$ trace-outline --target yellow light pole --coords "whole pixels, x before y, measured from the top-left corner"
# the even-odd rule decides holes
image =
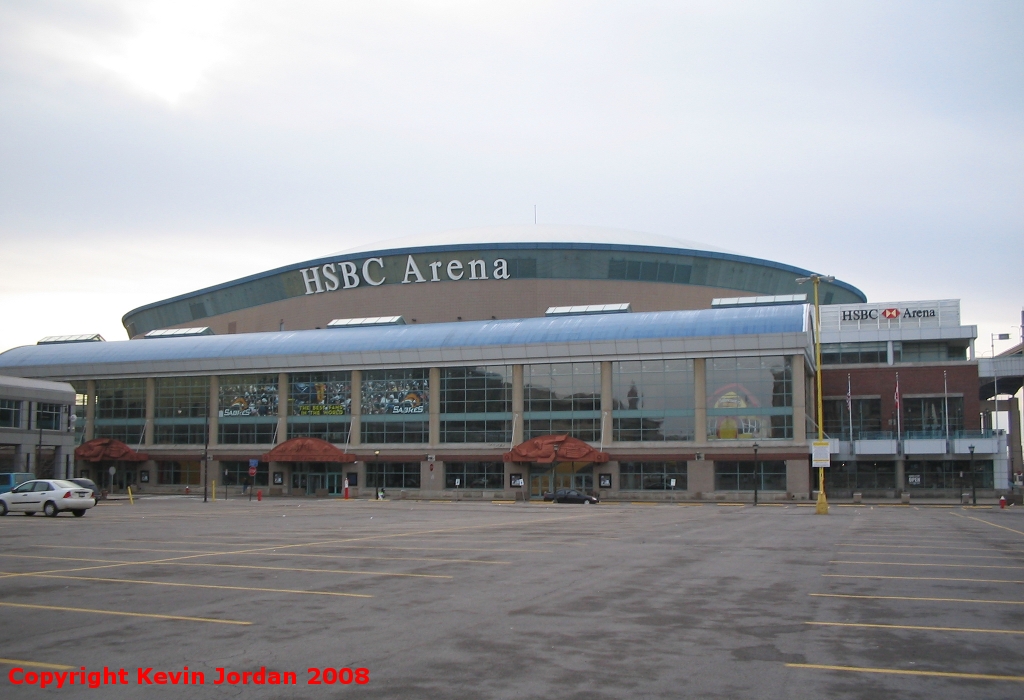
[[[816,419],[818,434],[818,443],[824,442],[822,380],[821,361],[820,322],[819,285],[820,281],[832,282],[836,279],[832,276],[813,274],[808,277],[797,278],[796,283],[802,284],[810,280],[813,284],[814,296],[814,332],[816,383]],[[825,493],[824,468],[819,465],[818,472],[819,489],[816,507],[816,514],[829,514],[828,505]]]

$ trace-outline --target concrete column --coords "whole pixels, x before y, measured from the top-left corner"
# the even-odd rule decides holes
[[[791,494],[796,494],[802,497],[803,494],[808,494],[808,498],[811,491],[810,474],[807,460],[801,459],[795,460],[786,460],[787,484],[786,491]]]
[[[280,372],[278,378],[278,406],[277,437],[276,444],[280,444],[288,439],[287,434],[287,423],[290,410],[289,399],[289,376],[287,372]]]
[[[96,384],[95,380],[87,380],[87,398],[85,423],[84,434],[84,441],[89,441],[94,439],[95,429],[96,398]]]
[[[219,399],[219,377],[212,375],[209,379],[209,401],[207,409],[208,413],[208,444],[212,447],[218,445]]]
[[[145,414],[144,445],[149,446],[155,444],[155,413],[156,383],[154,378],[150,377],[145,379]]]
[[[695,443],[702,444],[707,442],[707,427],[708,423],[706,401],[706,358],[695,358],[693,362],[694,376],[695,435]],[[695,489],[701,492],[705,489]]]
[[[525,441],[524,428],[524,369],[523,365],[512,365],[512,406],[513,418],[512,441],[513,446],[521,443]],[[528,481],[528,469],[523,477]]]
[[[895,464],[896,469],[895,480],[895,486],[897,493],[902,492],[906,490],[905,465],[905,461],[902,457],[898,457]]]
[[[802,443],[807,440],[806,429],[807,425],[806,414],[806,390],[805,386],[806,376],[805,363],[803,354],[791,356],[792,395],[793,399],[793,438],[795,442]],[[800,492],[793,489],[787,489],[792,493]]]
[[[435,446],[440,444],[440,395],[441,373],[440,368],[434,367],[429,368],[428,387],[429,418],[428,431],[429,435],[428,439],[431,446]]]
[[[350,438],[349,445],[357,446],[361,444],[361,400],[362,374],[361,370],[351,370],[351,391]],[[359,468],[363,470],[360,477],[360,488],[364,487],[365,469],[361,467]]]
[[[601,395],[600,399],[601,413],[601,445],[608,445],[612,442],[614,436],[612,414],[613,398],[612,361],[601,361]],[[598,486],[595,481],[595,488]]]
[[[687,462],[687,477],[688,491],[692,494],[700,494],[705,495],[714,492],[714,465],[713,461],[707,460],[696,460]]]

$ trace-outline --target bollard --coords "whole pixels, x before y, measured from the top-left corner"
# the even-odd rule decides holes
[[[258,502],[262,501],[262,491],[261,489],[257,491],[257,500]]]
[[[134,503],[132,491],[130,486],[128,486],[127,489],[127,493],[129,497],[130,503],[132,505],[134,505]]]

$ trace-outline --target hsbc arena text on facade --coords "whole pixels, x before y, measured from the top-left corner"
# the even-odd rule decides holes
[[[531,226],[476,229],[368,246],[258,274],[135,309],[123,317],[130,340],[115,342],[49,342],[0,353],[0,374],[72,384],[78,398],[57,430],[75,433],[75,453],[36,459],[33,471],[90,476],[113,487],[175,493],[213,481],[231,487],[253,484],[270,495],[338,495],[370,496],[383,486],[391,497],[536,498],[557,487],[576,487],[615,500],[743,498],[756,488],[767,499],[811,498],[810,441],[816,436],[814,331],[806,270],[643,234],[596,228]],[[956,299],[872,304],[854,286],[837,280],[820,284],[824,424],[833,452],[827,485],[838,495],[959,495],[968,468],[983,494],[1008,490],[1019,467],[1017,422],[995,431],[990,419],[993,374],[1003,395],[1020,389],[1020,355],[981,361],[975,355],[976,327],[962,324]],[[33,465],[25,446],[5,448],[4,431],[31,430],[32,401],[11,402],[0,433],[0,468],[10,471]]]

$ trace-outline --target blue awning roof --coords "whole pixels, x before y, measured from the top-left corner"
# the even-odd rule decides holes
[[[481,321],[397,326],[292,331],[60,345],[37,345],[17,347],[0,354],[0,372],[20,373],[17,368],[56,368],[63,365],[84,365],[179,361],[226,360],[239,358],[342,354],[470,347],[519,346],[607,341],[734,336],[806,332],[807,307],[803,305],[773,307],[674,311]]]

